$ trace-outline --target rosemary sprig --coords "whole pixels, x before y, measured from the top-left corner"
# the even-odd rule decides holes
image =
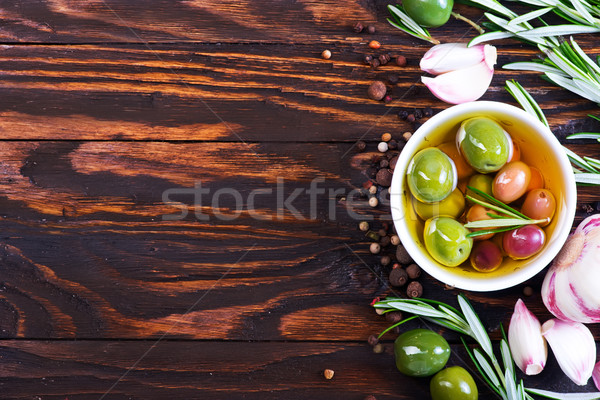
[[[576,182],[585,185],[600,185],[600,160],[589,157],[581,157],[569,149],[563,146],[563,149],[573,165],[573,170]],[[532,96],[517,82],[513,81],[506,81],[506,89],[523,108],[523,109],[539,119],[545,126],[550,127],[541,108]],[[582,138],[575,135],[571,135],[567,138]],[[587,133],[584,135],[596,135],[600,138],[600,134],[593,134]]]
[[[480,204],[487,208],[491,208],[501,212],[507,215],[519,218],[519,217],[524,219],[529,220],[530,218],[513,208],[502,202],[498,200],[492,196],[478,189],[471,186],[467,186],[467,190],[468,189],[487,200],[491,203],[495,204],[499,209],[494,208],[496,207],[490,207],[490,204],[483,202],[488,205]],[[470,198],[470,200],[475,201],[479,201],[468,195],[466,198]]]
[[[517,383],[514,364],[505,335],[500,342],[500,361],[495,355],[490,338],[485,328],[466,297],[460,293],[457,298],[460,311],[449,305],[438,301],[426,299],[405,299],[392,297],[373,303],[375,308],[387,310],[397,310],[411,313],[428,321],[447,328],[467,337],[474,339],[478,347],[471,349],[462,336],[461,339],[473,363],[489,387],[503,400],[533,400],[532,394],[538,395],[557,400],[575,398],[582,400],[589,400],[600,399],[600,393],[579,393],[573,394],[552,392],[526,388],[522,380]]]
[[[544,223],[548,222],[548,219],[536,219],[538,220],[515,218],[503,218],[499,219],[494,219],[473,221],[466,224],[464,226],[469,229],[490,228],[496,228],[511,227],[513,228],[517,226],[530,225]]]
[[[409,34],[410,35],[429,42],[433,44],[439,44],[440,42],[436,39],[432,37],[426,29],[422,27],[407,14],[398,6],[388,5],[388,10],[393,18],[387,18],[387,21],[393,26]]]

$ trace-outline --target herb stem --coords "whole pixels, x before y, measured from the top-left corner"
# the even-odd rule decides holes
[[[485,33],[485,30],[479,25],[470,19],[458,13],[453,11],[451,14],[455,19],[460,20],[467,23],[468,24],[476,30],[477,30],[480,35]]]

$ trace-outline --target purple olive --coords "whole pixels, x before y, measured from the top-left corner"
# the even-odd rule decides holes
[[[502,252],[496,243],[489,240],[484,240],[475,244],[470,255],[470,261],[473,268],[480,272],[490,272],[496,270],[501,264],[503,260]]]
[[[503,237],[503,248],[509,257],[515,260],[518,260],[528,258],[539,252],[544,246],[546,238],[544,231],[536,225],[525,225],[525,226],[506,232]]]

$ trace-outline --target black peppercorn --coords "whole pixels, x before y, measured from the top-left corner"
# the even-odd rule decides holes
[[[408,112],[406,110],[402,110],[397,113],[399,114],[397,114],[400,119],[406,120],[408,116]]]
[[[382,168],[387,168],[389,165],[389,161],[386,159],[382,159],[379,164],[379,167]]]
[[[394,85],[398,83],[399,82],[399,78],[398,75],[394,74],[390,74],[388,77],[388,80],[390,84]]]
[[[388,146],[390,150],[394,150],[398,148],[398,144],[396,140],[393,139],[388,142]]]
[[[423,113],[425,117],[430,117],[433,115],[433,111],[432,108],[428,107],[424,110],[424,112]]]
[[[373,25],[369,25],[367,28],[368,33],[370,34],[374,34],[376,30],[375,26]]]
[[[380,245],[383,247],[387,247],[391,242],[391,240],[389,236],[382,236],[380,240]],[[384,265],[388,265],[389,263],[385,264]],[[381,263],[383,264],[383,262]]]
[[[359,33],[361,33],[363,31],[364,27],[362,23],[361,22],[357,22],[354,26],[354,32]]]
[[[377,59],[373,59],[370,64],[373,69],[377,69],[380,65],[380,61]]]
[[[356,143],[355,147],[358,152],[363,152],[366,148],[366,143],[364,141],[360,140]]]
[[[415,109],[413,115],[414,113],[415,119],[421,119],[423,116],[422,111],[419,109]]]

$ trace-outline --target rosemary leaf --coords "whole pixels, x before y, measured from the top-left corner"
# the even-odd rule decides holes
[[[568,400],[595,400],[600,399],[600,392],[584,393],[561,393],[544,390],[538,389],[528,388],[524,388],[527,392],[541,396],[547,398],[561,400],[561,399]]]
[[[553,10],[554,7],[546,7],[536,10],[535,10],[520,16],[516,18],[511,19],[508,23],[510,25],[517,25],[537,18]]]
[[[485,374],[495,387],[501,387],[500,381],[497,376],[494,372],[493,368],[484,356],[478,349],[473,349],[473,353],[477,362],[485,373]]]
[[[513,208],[498,200],[486,193],[480,190],[470,186],[467,186],[467,190],[468,189],[479,195],[485,199],[498,206],[506,210],[502,213],[508,214],[512,214],[525,219],[530,219],[526,216]]]
[[[576,183],[580,183],[585,184],[600,185],[600,174],[596,173],[578,173],[574,174]]]
[[[515,379],[515,376],[514,363],[512,359],[509,347],[507,343],[506,339],[502,339],[500,343],[500,347],[502,359],[504,366],[505,369],[510,372],[512,379]]]
[[[568,139],[600,139],[600,133],[582,132],[583,133],[578,133],[569,135],[565,138]]]
[[[519,226],[510,226],[512,227],[498,228],[499,229],[483,230],[473,231],[466,235],[466,237],[471,238],[473,238],[484,235],[493,234],[509,231],[521,227]]]
[[[458,298],[459,305],[462,312],[473,333],[473,337],[480,345],[486,354],[491,357],[494,357],[492,349],[491,341],[484,328],[479,318],[474,311],[472,307],[467,299],[464,295],[460,294]]]
[[[378,335],[378,339],[381,339],[385,333],[411,320],[418,318],[419,317],[415,315],[410,317],[409,317],[402,320],[397,323],[390,326],[383,331]]]
[[[521,400],[521,398],[518,394],[516,384],[513,376],[511,376],[510,371],[507,369],[504,376],[506,384],[507,398],[510,400]]]
[[[501,219],[494,219],[473,221],[466,224],[464,226],[469,229],[499,228],[506,227],[513,227],[525,225],[533,225],[547,222],[547,219],[527,220],[519,218],[503,218]]]

